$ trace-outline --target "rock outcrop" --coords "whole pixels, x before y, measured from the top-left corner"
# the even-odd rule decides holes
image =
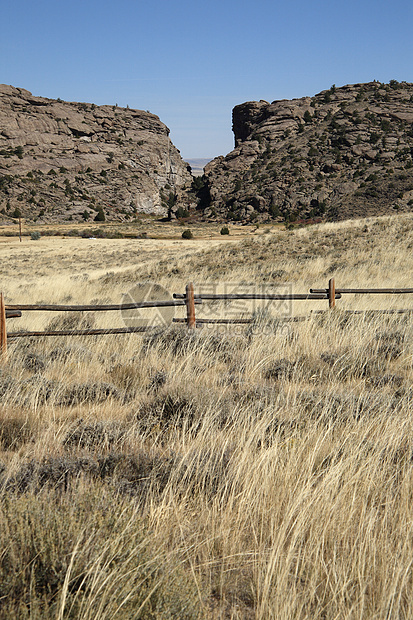
[[[188,167],[169,138],[169,130],[156,115],[144,111],[114,106],[98,106],[87,103],[72,103],[38,97],[23,89],[0,84],[0,211],[7,216],[19,213],[28,218],[46,222],[57,221],[91,219],[101,210],[109,220],[126,220],[142,212],[164,216],[174,209],[192,180]]]
[[[391,80],[390,84],[372,83],[333,87],[314,96],[291,100],[249,102],[236,106],[233,111],[233,128],[236,148],[226,156],[217,158],[206,166],[202,191],[202,205],[206,217],[244,221],[264,221],[269,218],[287,221],[325,217],[332,219],[384,214],[398,210],[413,210],[413,84]]]

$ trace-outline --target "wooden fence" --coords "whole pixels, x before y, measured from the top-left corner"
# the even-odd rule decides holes
[[[23,337],[64,336],[75,335],[99,335],[137,333],[142,333],[152,328],[144,327],[129,327],[105,329],[82,329],[43,331],[24,331],[7,333],[6,319],[21,317],[23,312],[37,311],[46,312],[81,312],[90,311],[97,312],[120,311],[147,308],[154,308],[186,306],[186,318],[174,318],[173,322],[186,324],[189,329],[208,324],[247,324],[253,322],[253,318],[222,318],[196,319],[195,306],[210,301],[258,300],[273,301],[289,301],[300,300],[304,301],[321,300],[326,300],[330,309],[334,309],[338,299],[347,294],[406,294],[413,293],[413,288],[353,289],[344,289],[336,288],[334,278],[331,278],[326,289],[310,289],[309,293],[274,294],[240,293],[214,294],[215,293],[195,294],[193,283],[188,284],[184,294],[174,294],[173,299],[164,301],[147,301],[124,304],[94,305],[31,305],[11,304],[5,305],[3,293],[0,294],[0,355],[4,358],[7,352],[7,340]],[[412,310],[382,310],[376,312],[389,313],[413,313]],[[291,320],[307,318],[305,317],[289,317]],[[352,313],[361,313],[366,311],[350,311]]]

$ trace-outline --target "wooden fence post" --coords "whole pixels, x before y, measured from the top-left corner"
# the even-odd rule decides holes
[[[4,301],[4,297],[3,293],[0,293],[0,355],[1,361],[6,361],[7,353],[7,339],[6,318],[5,305]]]
[[[19,217],[19,239],[21,243],[22,241],[22,226],[21,217]]]
[[[328,288],[329,309],[334,309],[335,307],[335,282],[334,278],[329,279]]]
[[[195,310],[194,291],[194,286],[192,282],[186,286],[186,294],[185,298],[187,309],[187,325],[189,329],[194,329],[196,326]]]

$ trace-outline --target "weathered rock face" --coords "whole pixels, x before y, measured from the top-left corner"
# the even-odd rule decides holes
[[[235,137],[235,149],[225,157],[216,158],[205,167],[204,205],[206,193],[210,200],[204,212],[207,217],[247,221],[268,219],[291,220],[327,217],[334,219],[384,214],[398,210],[411,210],[413,206],[413,84],[393,81],[386,85],[375,82],[332,88],[317,95],[294,100],[249,102],[236,106],[233,111],[233,129]]]
[[[144,111],[82,103],[71,103],[34,96],[28,91],[0,84],[0,211],[11,216],[17,209],[26,217],[46,221],[76,220],[92,218],[102,208],[107,220],[126,220],[141,212],[165,215],[192,180],[188,167],[169,138],[169,129],[153,114]]]

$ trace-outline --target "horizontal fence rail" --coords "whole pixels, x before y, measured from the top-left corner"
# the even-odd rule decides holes
[[[237,318],[239,319],[224,319],[226,318],[218,319],[200,319],[196,319],[196,323],[201,325],[210,324],[250,324],[254,322],[254,319],[250,318],[248,319]],[[173,318],[173,323],[187,323],[187,318]]]
[[[365,310],[340,310],[341,314],[357,315],[364,314],[362,315],[375,314],[408,314],[413,313],[413,309],[369,309]],[[324,310],[317,311],[310,311],[311,314],[317,314],[324,313]]]
[[[95,305],[43,305],[39,304],[33,305],[9,304],[6,307],[6,312],[17,311],[41,311],[64,312],[96,311],[99,312],[129,310],[143,308],[153,308],[166,307],[185,306],[185,301],[177,300],[168,300],[164,301],[152,301],[123,304]],[[202,300],[196,298],[195,303],[197,304],[201,304]]]
[[[240,294],[200,294],[194,295],[195,304],[199,300],[203,301],[206,300],[210,301],[215,300],[280,300],[327,300],[328,296],[324,290],[323,292],[312,294],[314,293],[304,294],[299,293],[285,294]],[[175,294],[172,296],[176,299],[185,299],[185,294]],[[342,297],[337,292],[336,297],[338,299]]]
[[[405,288],[407,289],[397,288],[368,289],[346,289],[336,288],[335,290],[336,294],[342,295],[345,294],[409,294],[413,293],[413,289]],[[328,292],[328,289],[314,289],[310,288],[310,293],[315,294],[320,294]]]
[[[22,316],[22,312],[20,311],[14,310],[10,310],[6,309],[5,311],[5,315],[6,319],[11,318],[18,318]]]
[[[99,329],[80,329],[48,331],[24,331],[11,333],[6,336],[10,339],[25,337],[61,336],[82,335],[104,335],[117,334],[138,333],[142,333],[149,330],[145,327],[131,327],[129,328],[121,328]]]
[[[76,336],[98,336],[102,335],[143,333],[154,328],[144,326],[118,327],[107,329],[76,329],[41,331],[25,331],[7,333],[6,320],[21,317],[23,312],[29,311],[50,312],[96,312],[119,311],[149,308],[186,307],[186,318],[173,318],[172,323],[185,324],[191,329],[209,324],[223,325],[243,324],[247,325],[258,321],[253,318],[196,318],[195,306],[214,301],[258,300],[271,301],[318,301],[323,300],[328,301],[329,309],[334,309],[336,300],[340,300],[344,294],[383,294],[396,295],[413,293],[413,288],[336,288],[334,278],[330,278],[327,288],[311,288],[309,293],[271,294],[226,293],[222,294],[204,293],[195,294],[193,283],[189,283],[186,287],[185,293],[173,293],[173,299],[146,301],[123,304],[92,305],[32,304],[9,304],[5,305],[3,293],[0,294],[0,355],[2,360],[6,360],[7,350],[7,340],[25,337]],[[342,310],[346,314],[364,314],[377,313],[393,315],[408,313],[413,314],[413,309],[363,310]],[[307,320],[308,316],[283,316],[278,319],[284,321],[300,321]],[[325,310],[310,310],[310,315],[325,313]]]

